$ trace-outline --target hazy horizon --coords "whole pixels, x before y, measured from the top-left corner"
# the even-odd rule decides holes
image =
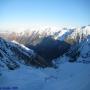
[[[90,9],[89,11],[90,5],[90,1],[88,0],[0,0],[0,29],[4,30],[9,29],[13,29],[13,30],[18,28],[19,29],[33,28],[44,27],[44,26],[49,27],[55,26],[56,27],[61,27],[65,26],[74,27],[88,25],[90,24]]]

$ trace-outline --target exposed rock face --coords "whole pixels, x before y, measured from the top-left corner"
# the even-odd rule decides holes
[[[63,54],[67,52],[70,47],[70,44],[67,43],[63,41],[53,39],[53,38],[49,36],[50,37],[46,37],[39,42],[37,43],[39,44],[33,45],[28,45],[26,46],[32,49],[45,59],[47,60],[45,61],[51,62],[51,60],[58,57],[63,55]]]
[[[19,67],[20,67],[20,63],[27,65],[32,65],[39,66],[43,67],[50,66],[44,59],[35,53],[32,53],[30,49],[27,50],[27,49],[18,44],[7,41],[3,40],[5,39],[0,38],[0,68],[5,68],[5,67],[11,70],[15,69]]]
[[[19,67],[19,63],[17,62],[20,62],[26,64],[27,61],[29,65],[33,55],[29,52],[30,51],[24,50],[26,49],[22,47],[17,44],[7,41],[3,40],[5,39],[0,38],[0,61],[2,62],[2,66],[5,67],[7,67],[12,70],[13,69],[18,68]]]

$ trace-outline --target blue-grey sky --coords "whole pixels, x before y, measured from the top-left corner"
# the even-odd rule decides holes
[[[86,25],[90,24],[90,0],[0,0],[0,24],[1,24],[0,26],[3,27],[11,26],[12,24],[15,25],[24,24],[22,25],[27,24],[46,24],[59,25],[63,26],[63,25],[80,26]]]

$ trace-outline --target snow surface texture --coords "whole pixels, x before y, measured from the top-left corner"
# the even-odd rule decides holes
[[[90,90],[90,79],[89,81],[90,75],[90,64],[76,63],[72,63],[64,62],[66,63],[58,64],[59,65],[58,69],[49,68],[43,69],[37,69],[29,67],[23,66],[19,69],[12,71],[3,71],[3,75],[1,76],[0,77],[0,87],[8,87],[12,88],[13,87],[17,87],[18,89],[19,90]]]

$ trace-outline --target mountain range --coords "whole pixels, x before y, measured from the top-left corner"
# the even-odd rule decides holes
[[[5,39],[5,37],[0,37],[0,88],[1,90],[7,88],[11,89],[12,90],[14,88],[21,90],[89,90],[90,88],[90,79],[89,81],[90,73],[90,27],[88,24],[88,26],[84,26],[80,28],[75,28],[71,29],[63,28],[62,30],[52,31],[52,35],[49,31],[49,34],[44,34],[47,32],[44,32],[42,36],[38,33],[37,35],[34,31],[26,40],[26,36],[23,33],[23,38],[21,41],[23,41],[21,44],[20,40],[17,43],[18,39],[12,39],[14,40]],[[38,38],[34,37],[35,35],[39,37]],[[22,38],[22,35],[19,37]]]

